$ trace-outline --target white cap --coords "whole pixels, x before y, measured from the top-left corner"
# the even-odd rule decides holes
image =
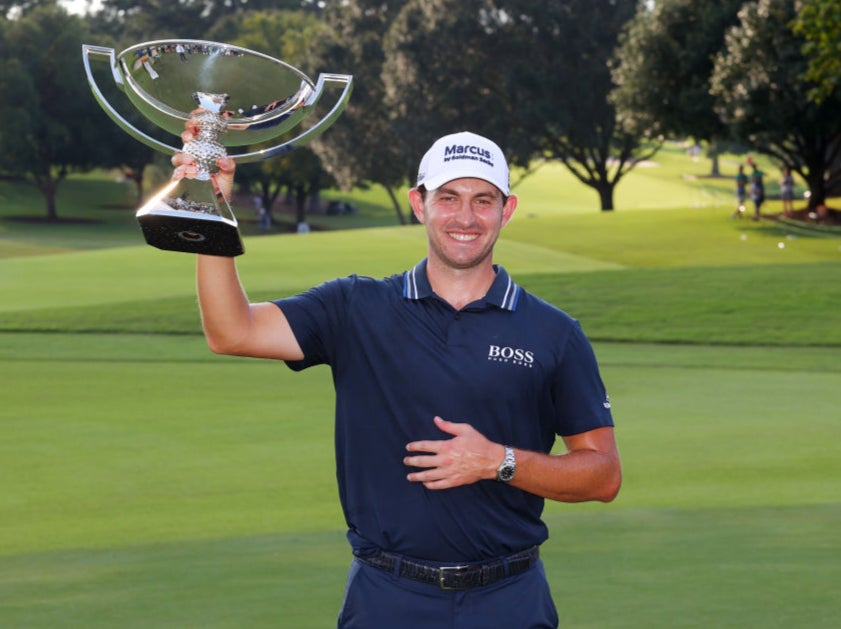
[[[461,178],[477,178],[485,180],[500,189],[505,196],[509,196],[509,169],[503,153],[498,145],[484,137],[468,132],[459,132],[439,138],[426,153],[421,161],[418,173],[417,186],[423,185],[428,190],[434,190],[449,181]]]

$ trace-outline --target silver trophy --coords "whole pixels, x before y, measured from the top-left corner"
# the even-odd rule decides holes
[[[136,215],[147,243],[161,249],[224,256],[239,256],[244,250],[236,218],[227,199],[214,188],[212,176],[217,170],[216,159],[227,154],[226,147],[248,147],[245,152],[230,156],[239,163],[253,162],[284,154],[316,137],[332,125],[342,112],[351,93],[352,75],[320,74],[316,83],[295,67],[267,55],[233,45],[201,40],[174,39],[151,41],[135,45],[117,54],[114,49],[90,45],[82,46],[84,67],[95,98],[113,121],[131,136],[147,145],[170,155],[182,150],[193,157],[199,169],[196,179],[174,179],[138,210]],[[198,122],[200,134],[180,148],[167,144],[140,130],[120,114],[104,96],[93,76],[90,63],[92,56],[108,61],[114,81],[141,114],[159,128],[180,137],[189,119]],[[331,109],[314,124],[294,136],[294,131],[314,107],[327,86],[341,89]]]

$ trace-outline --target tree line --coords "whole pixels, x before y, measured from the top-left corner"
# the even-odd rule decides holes
[[[322,138],[285,156],[238,168],[238,183],[261,196],[269,209],[283,190],[293,192],[301,219],[308,203],[323,187],[383,186],[392,199],[398,222],[408,221],[394,190],[413,180],[421,153],[438,135],[469,129],[495,139],[523,177],[544,161],[558,161],[596,193],[600,210],[613,210],[616,185],[641,161],[651,158],[667,138],[691,138],[708,147],[714,169],[718,153],[728,150],[759,152],[799,174],[809,188],[809,207],[821,205],[841,187],[841,97],[838,49],[841,44],[841,10],[835,0],[182,0],[104,0],[94,13],[71,15],[55,0],[0,3],[0,174],[32,182],[44,195],[48,218],[57,218],[56,190],[69,173],[117,167],[133,176],[141,201],[146,167],[163,157],[125,135],[104,114],[91,96],[82,68],[81,43],[110,46],[119,51],[142,42],[163,39],[201,39],[231,43],[281,58],[315,78],[321,72],[354,74],[354,92],[342,117]]]

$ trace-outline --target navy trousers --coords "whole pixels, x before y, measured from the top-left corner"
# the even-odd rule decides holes
[[[498,627],[508,629],[555,629],[558,625],[558,618],[541,561],[525,572],[484,587],[462,590],[442,590],[438,586],[421,583],[394,575],[355,559],[349,570],[343,603],[338,622],[338,629],[493,629]]]

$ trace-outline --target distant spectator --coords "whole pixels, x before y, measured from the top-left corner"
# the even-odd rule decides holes
[[[761,207],[765,200],[764,181],[763,182],[764,174],[752,160],[751,161],[753,168],[750,183],[750,193],[754,206],[754,213],[753,220],[759,220]]]
[[[268,231],[271,225],[271,215],[264,206],[262,198],[259,194],[254,194],[253,201],[257,214],[258,224],[261,232],[265,232]]]
[[[747,195],[748,176],[744,172],[744,166],[739,164],[738,173],[735,178],[737,204],[736,208],[730,218],[742,218],[744,214]]]
[[[786,216],[791,216],[793,212],[794,186],[794,179],[789,166],[784,166],[782,171],[783,175],[780,183],[781,187],[781,196],[783,208],[783,214]]]

